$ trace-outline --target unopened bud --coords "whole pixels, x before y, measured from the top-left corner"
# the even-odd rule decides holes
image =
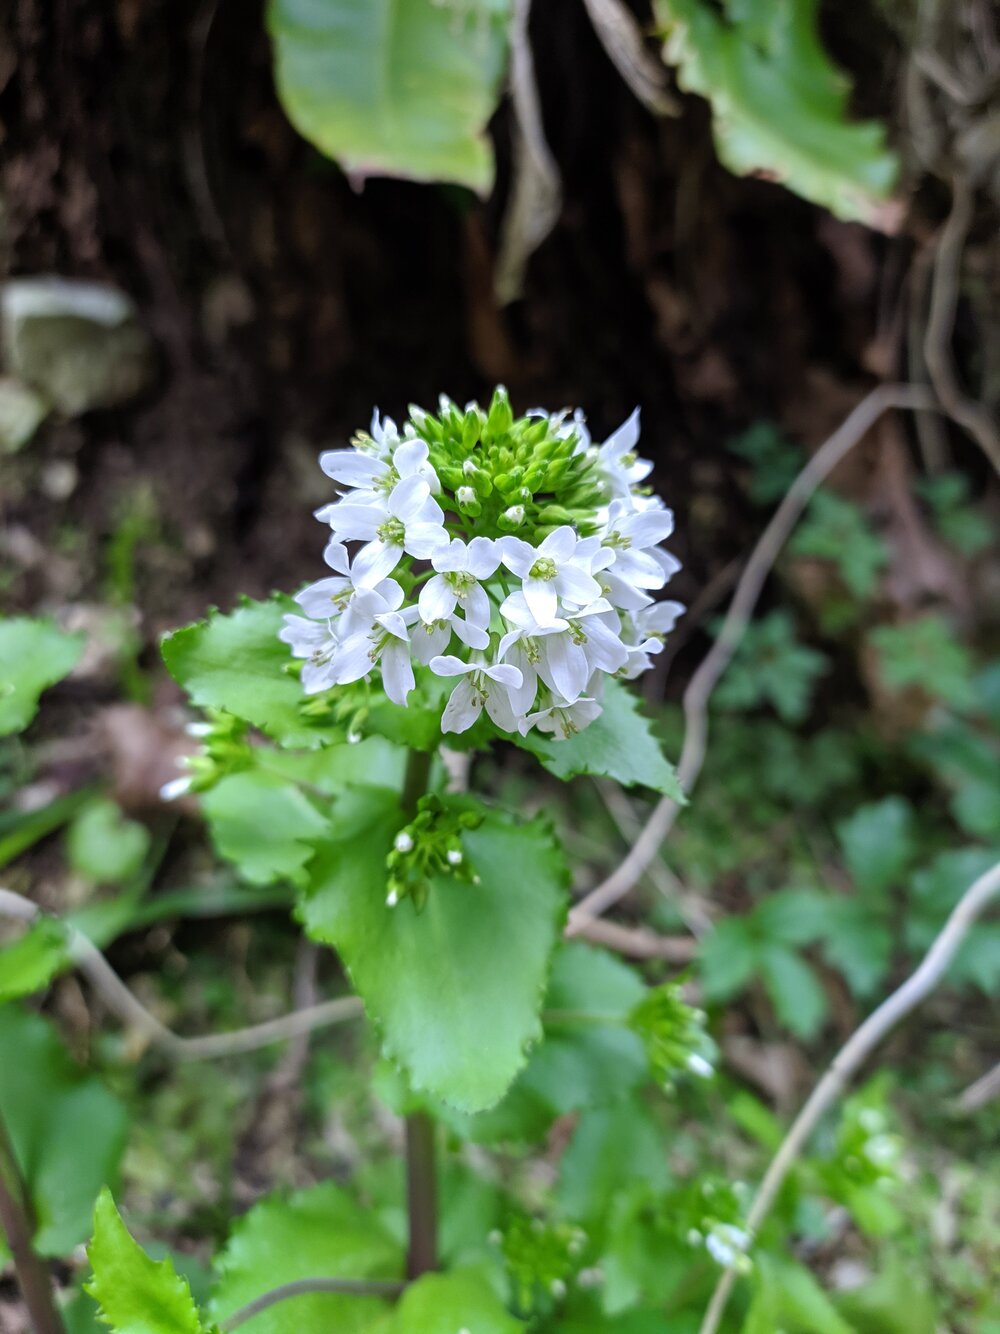
[[[463,855],[461,851],[456,849],[452,849],[447,852],[447,861],[452,866],[459,866],[463,860]]]
[[[403,829],[396,837],[394,841],[394,846],[397,851],[404,854],[411,852],[414,846],[413,837]]]
[[[500,526],[504,528],[516,528],[523,524],[525,517],[525,509],[523,505],[517,504],[506,509],[500,517]]]

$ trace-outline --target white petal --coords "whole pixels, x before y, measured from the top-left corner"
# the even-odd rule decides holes
[[[559,563],[570,559],[574,554],[577,544],[577,536],[574,529],[566,524],[557,528],[543,540],[538,550],[538,554],[548,557]]]
[[[441,575],[436,575],[421,589],[418,600],[420,615],[425,622],[431,623],[449,618],[456,607],[457,600],[455,592]]]
[[[546,581],[529,578],[524,579],[522,591],[528,608],[538,625],[545,625],[555,617],[557,608],[557,596],[553,581]]]
[[[349,561],[346,547],[333,536],[327,544],[323,553],[325,563],[339,574],[347,574],[349,569]]]
[[[490,600],[484,589],[480,585],[476,584],[467,589],[464,600],[464,610],[466,619],[471,623],[482,629],[488,628],[491,616]]]
[[[585,689],[591,672],[582,649],[573,643],[567,635],[549,636],[545,642],[545,650],[552,679],[559,693],[569,702],[576,701]]]
[[[484,537],[475,537],[469,544],[467,550],[467,563],[465,568],[478,579],[488,578],[495,572],[500,563],[500,551],[495,541]]]
[[[386,521],[387,514],[380,506],[357,504],[342,501],[330,507],[327,520],[335,533],[344,540],[371,540],[375,537],[379,526]]]
[[[475,650],[483,650],[489,645],[489,635],[485,630],[463,618],[454,615],[450,620],[450,624],[463,643]]]
[[[351,581],[341,576],[333,576],[315,582],[299,592],[295,597],[295,601],[302,607],[307,616],[319,619],[328,618],[337,614],[341,608],[340,601],[345,593],[354,590]]]
[[[485,703],[487,714],[497,727],[506,732],[513,733],[518,730],[517,723],[509,697],[505,688],[501,685],[488,691]]]
[[[626,453],[633,450],[638,441],[640,433],[640,411],[638,406],[620,427],[609,437],[600,448],[601,458],[616,460]]]
[[[553,583],[554,591],[568,601],[582,605],[588,603],[601,596],[601,588],[595,579],[577,566],[572,564],[568,564],[561,567]]]
[[[426,480],[418,476],[410,476],[400,481],[393,490],[388,501],[388,512],[406,523],[417,520],[426,504],[431,501],[429,485]]]
[[[371,671],[373,666],[370,655],[372,643],[366,634],[353,634],[339,646],[330,663],[331,673],[334,683],[344,685],[360,679]]]
[[[419,663],[427,665],[436,657],[442,654],[450,642],[452,631],[450,624],[442,623],[428,625],[421,621],[412,629],[410,641],[413,653]]]
[[[473,725],[481,713],[482,706],[478,695],[474,690],[468,678],[459,681],[452,693],[442,715],[441,725],[443,732],[463,732]]]
[[[438,522],[426,521],[415,521],[406,523],[405,536],[405,548],[408,553],[422,560],[431,559],[437,552],[441,551],[448,545],[449,539],[446,529]]]
[[[422,465],[427,461],[429,453],[429,446],[422,440],[416,439],[407,441],[397,447],[393,454],[393,464],[401,478],[423,474]]]
[[[387,612],[378,615],[375,619],[378,624],[396,638],[407,644],[409,640],[409,634],[404,619],[396,612]]]
[[[502,563],[510,570],[521,577],[525,577],[537,558],[537,551],[526,542],[510,535],[506,535],[499,539]]]
[[[387,465],[374,457],[361,453],[354,448],[326,451],[320,455],[319,462],[323,471],[335,481],[347,486],[370,488],[387,470]]]
[[[429,665],[435,674],[445,677],[464,675],[473,670],[473,666],[452,655],[444,655],[433,658]]]
[[[522,684],[522,674],[520,670],[511,664],[499,663],[483,669],[486,676],[490,679],[505,686],[518,687]]]
[[[459,538],[453,538],[446,547],[443,547],[435,553],[432,559],[432,564],[434,569],[441,572],[449,572],[462,571],[467,568],[468,550],[465,543]]]
[[[669,537],[674,530],[674,521],[672,511],[664,509],[648,511],[631,516],[622,523],[618,531],[630,539],[633,548],[642,548],[655,545]]]
[[[403,547],[398,544],[375,540],[367,544],[355,557],[352,569],[355,584],[360,588],[371,589],[388,575],[397,565],[403,554]]]
[[[523,653],[517,655],[517,663],[522,675],[522,683],[518,686],[507,685],[508,694],[514,713],[519,716],[525,715],[530,709],[534,701],[537,691],[537,674]]]
[[[408,646],[400,642],[388,644],[381,657],[382,679],[386,695],[396,704],[405,706],[409,692],[413,689],[415,682]]]

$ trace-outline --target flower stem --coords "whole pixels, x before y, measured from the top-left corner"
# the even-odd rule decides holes
[[[409,1244],[407,1258],[407,1277],[412,1280],[437,1267],[437,1194],[434,1123],[425,1111],[410,1113],[406,1119],[406,1172]],[[419,798],[427,791],[432,759],[432,753],[411,750],[408,757],[401,799],[401,806],[405,819],[410,820],[415,815]]]
[[[6,1126],[0,1116],[0,1219],[13,1260],[16,1275],[35,1334],[64,1334],[64,1326],[55,1303],[54,1294],[47,1266],[33,1250],[31,1208],[26,1188],[18,1168]]]

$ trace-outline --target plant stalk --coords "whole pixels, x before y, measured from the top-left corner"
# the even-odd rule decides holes
[[[17,1164],[5,1123],[0,1115],[0,1219],[10,1250],[18,1282],[35,1334],[65,1334],[64,1325],[56,1305],[54,1292],[47,1267],[31,1246],[33,1233],[32,1211],[26,1188]]]
[[[437,1238],[438,1216],[434,1123],[428,1113],[420,1111],[409,1114],[406,1119],[406,1170],[408,1229],[407,1277],[412,1281],[437,1268]],[[432,753],[411,750],[408,757],[401,799],[401,806],[405,819],[410,820],[415,815],[419,798],[427,792],[432,758]]]

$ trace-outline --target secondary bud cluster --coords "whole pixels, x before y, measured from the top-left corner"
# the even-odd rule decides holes
[[[375,414],[369,431],[356,434],[350,447],[321,454],[320,465],[341,489],[339,498],[316,513],[332,529],[324,558],[333,572],[296,596],[304,616],[288,616],[281,637],[303,663],[301,678],[306,693],[314,694],[379,673],[387,697],[404,706],[417,682],[415,667],[456,682],[441,719],[443,731],[463,732],[485,714],[501,732],[526,734],[533,727],[565,739],[601,714],[601,692],[607,675],[631,679],[647,669],[683,607],[653,599],[680,564],[660,546],[673,530],[673,515],[642,484],[653,466],[633,452],[639,435],[638,410],[600,446],[592,442],[582,414],[532,412],[515,420],[505,390],[498,388],[487,412],[472,402],[464,410],[443,396],[436,415],[412,406],[402,429]]]
[[[477,827],[482,821],[482,811],[447,805],[434,793],[420,798],[416,817],[398,832],[386,860],[388,874],[387,889],[387,905],[393,907],[404,897],[411,896],[418,911],[423,908],[433,877],[440,875],[452,875],[471,883],[478,883],[478,878],[468,865],[462,850],[461,835],[464,830]]]

